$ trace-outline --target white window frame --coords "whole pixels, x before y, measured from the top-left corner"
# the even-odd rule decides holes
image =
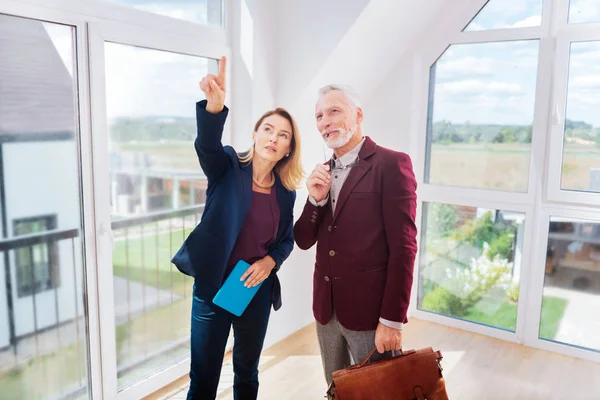
[[[527,311],[527,318],[533,322],[526,326],[527,330],[524,339],[523,344],[536,348],[596,362],[600,362],[600,350],[596,351],[538,338],[545,277],[544,269],[548,239],[550,217],[558,217],[596,221],[600,222],[600,214],[583,207],[562,207],[548,206],[538,209],[538,220],[536,224],[535,240],[533,243],[534,251],[531,258],[531,264],[536,267],[529,270],[531,284],[526,293],[528,306]]]
[[[7,0],[0,3],[0,13],[13,16],[73,26],[76,30],[75,40],[77,73],[74,77],[79,95],[77,99],[79,120],[77,121],[78,135],[78,158],[80,163],[79,178],[81,186],[79,190],[82,204],[81,212],[84,235],[82,239],[83,247],[84,277],[84,303],[87,320],[87,375],[89,392],[93,398],[103,399],[101,346],[99,318],[99,302],[97,281],[96,232],[94,217],[95,210],[94,205],[95,201],[92,177],[92,138],[90,126],[89,80],[87,64],[88,62],[85,20],[78,15],[59,10],[45,8],[12,0]]]
[[[421,248],[419,245],[415,261],[415,268],[414,283],[411,298],[411,315],[419,319],[436,323],[517,343],[522,343],[525,333],[525,326],[524,321],[526,302],[521,295],[524,286],[529,285],[530,275],[526,266],[532,256],[532,248],[525,245],[525,238],[530,237],[534,231],[535,210],[533,206],[519,205],[498,201],[476,201],[468,197],[450,195],[444,196],[444,200],[419,201],[417,215],[417,225],[421,227],[424,203],[442,203],[446,204],[491,209],[502,211],[515,212],[524,214],[524,244],[522,250],[522,256],[519,280],[521,290],[520,297],[517,307],[517,324],[514,332],[461,319],[424,310],[418,308],[418,284],[420,269]],[[419,241],[425,233],[425,229],[421,228],[419,236]]]
[[[76,42],[80,143],[82,213],[85,233],[84,257],[86,268],[85,284],[88,324],[88,381],[92,398],[137,399],[152,393],[189,372],[189,358],[176,364],[118,392],[112,266],[112,243],[108,175],[108,148],[106,116],[106,99],[104,73],[104,42],[111,42],[173,52],[194,56],[217,59],[224,55],[231,59],[231,53],[227,26],[224,22],[222,27],[203,25],[159,15],[100,0],[4,0],[0,5],[0,13],[74,26],[77,30]],[[223,0],[222,21],[226,21],[227,9],[233,2],[229,0]],[[226,124],[223,141],[231,142],[230,124]],[[229,70],[227,86],[231,87],[231,74]],[[102,292],[102,302],[98,299]]]
[[[445,325],[575,357],[600,362],[600,352],[539,339],[538,335],[544,279],[549,215],[555,215],[564,217],[599,220],[600,195],[559,190],[561,164],[552,161],[562,157],[563,126],[559,126],[558,132],[551,120],[556,104],[563,105],[559,113],[564,120],[569,47],[571,42],[584,39],[600,38],[600,23],[582,24],[567,24],[568,0],[543,0],[542,26],[536,27],[478,31],[459,31],[447,36],[449,40],[426,47],[415,55],[413,65],[413,94],[411,126],[411,148],[418,185],[417,225],[421,227],[423,203],[442,203],[520,212],[525,213],[522,266],[520,280],[520,298],[518,304],[517,326],[515,333],[417,309],[417,294],[420,271],[420,248],[416,259],[410,310],[412,316]],[[426,155],[430,65],[431,67],[450,45],[510,41],[516,40],[540,40],[528,189],[526,193],[435,185],[424,182]]]
[[[189,372],[189,357],[171,366],[119,391],[117,381],[117,364],[115,330],[112,261],[112,242],[110,208],[108,157],[108,133],[106,103],[105,60],[105,42],[135,46],[193,56],[218,59],[223,55],[230,57],[230,51],[223,45],[218,42],[200,41],[193,37],[164,33],[157,37],[152,35],[153,31],[119,23],[102,21],[89,24],[91,91],[92,123],[94,151],[96,221],[99,227],[98,242],[98,282],[104,299],[100,304],[101,335],[103,340],[102,359],[107,366],[103,378],[104,393],[117,400],[142,398],[158,390]],[[229,141],[230,132],[225,132],[223,141]],[[198,88],[198,100],[203,96]],[[192,109],[195,104],[189,104]]]
[[[548,176],[547,200],[559,203],[569,203],[593,206],[600,208],[600,193],[578,191],[561,188],[561,178],[563,161],[563,146],[565,133],[564,124],[566,117],[567,97],[571,48],[572,43],[587,41],[600,41],[600,24],[586,24],[587,26],[568,26],[566,30],[559,32],[556,49],[554,89],[553,94],[552,118],[550,128],[548,166]]]
[[[35,5],[45,8],[49,11],[53,10],[66,12],[83,17],[89,21],[91,18],[98,21],[110,21],[119,22],[126,25],[144,27],[153,30],[158,30],[168,32],[176,32],[186,36],[205,37],[197,35],[201,30],[204,35],[211,31],[216,35],[223,34],[226,27],[226,12],[229,0],[221,0],[223,12],[222,15],[222,26],[205,25],[185,20],[173,18],[133,8],[125,5],[102,0],[10,0],[13,1],[20,1],[27,4]],[[208,33],[209,37],[213,35]]]

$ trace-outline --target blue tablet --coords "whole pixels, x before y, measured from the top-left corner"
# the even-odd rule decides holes
[[[244,287],[244,281],[240,281],[240,279],[243,274],[251,265],[241,259],[235,266],[233,270],[228,277],[213,299],[213,303],[237,316],[241,316],[244,311],[262,284],[262,282],[255,286],[250,288]]]

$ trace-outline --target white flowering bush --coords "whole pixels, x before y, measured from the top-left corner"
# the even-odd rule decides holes
[[[511,273],[514,264],[496,254],[490,261],[488,254],[490,247],[488,243],[484,243],[483,253],[476,259],[472,259],[468,268],[446,268],[446,274],[448,279],[448,283],[452,282],[452,287],[448,287],[454,294],[470,305],[474,304],[493,288],[498,287],[506,291],[511,287],[512,280]]]
[[[498,288],[504,291],[515,302],[518,298],[518,283],[513,281],[512,277],[513,263],[497,254],[491,260],[489,256],[490,246],[485,242],[482,254],[477,258],[472,258],[468,266],[464,268],[446,268],[446,279],[443,286],[437,286],[424,297],[422,306],[426,309],[459,317],[464,316],[468,311],[472,307],[493,289]]]

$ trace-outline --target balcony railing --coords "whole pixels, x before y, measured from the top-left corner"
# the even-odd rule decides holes
[[[52,364],[51,359],[74,347],[82,359],[77,362],[76,379],[71,377],[56,394],[55,398],[69,398],[82,395],[87,391],[87,361],[85,308],[86,290],[82,262],[79,228],[50,231],[0,240],[0,250],[7,284],[0,291],[6,298],[8,321],[0,321],[0,325],[8,322],[10,337],[8,346],[0,347],[0,378],[19,379],[19,371],[27,365],[38,363]],[[115,258],[120,253],[123,258],[114,261],[115,289],[115,314],[118,337],[119,327],[124,326],[130,335],[122,342],[124,358],[119,363],[117,372],[119,377],[146,364],[152,359],[159,358],[167,363],[166,356],[173,348],[185,345],[189,340],[188,336],[162,343],[148,343],[146,337],[137,341],[127,326],[137,318],[179,300],[185,300],[190,294],[191,280],[186,280],[170,263],[170,259],[177,250],[191,229],[195,227],[204,209],[204,204],[173,210],[150,213],[142,216],[120,219],[112,222]],[[13,253],[19,249],[29,249],[30,259],[33,260],[33,246],[59,244],[59,265],[72,268],[69,281],[65,281],[65,271],[59,272],[62,277],[60,284],[42,291],[35,287],[30,296],[17,298],[14,283],[15,266]],[[32,318],[34,322],[28,332],[18,329],[17,319],[21,319]],[[31,302],[32,315],[23,314],[15,307],[22,305],[24,301]],[[36,282],[36,268],[31,268],[32,282]],[[69,313],[61,312],[68,302]],[[174,278],[182,284],[174,288]],[[44,314],[44,324],[40,323],[40,314]],[[48,319],[48,312],[53,313],[53,318]],[[125,350],[134,346],[136,351]],[[144,351],[138,350],[141,342]],[[52,306],[47,300],[52,297]],[[43,305],[39,300],[43,294]],[[168,286],[164,278],[168,276]],[[165,239],[168,234],[168,246]],[[170,266],[165,270],[166,262]]]

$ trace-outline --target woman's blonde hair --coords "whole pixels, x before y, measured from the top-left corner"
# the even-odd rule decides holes
[[[294,119],[286,109],[277,107],[279,108],[265,112],[254,125],[254,132],[257,132],[264,119],[272,115],[278,115],[286,119],[292,127],[292,134],[289,155],[284,157],[275,165],[274,170],[277,174],[285,188],[291,191],[296,190],[299,186],[304,174],[301,161],[301,140],[298,128]],[[241,163],[250,163],[254,156],[254,146],[244,152],[237,155]]]

